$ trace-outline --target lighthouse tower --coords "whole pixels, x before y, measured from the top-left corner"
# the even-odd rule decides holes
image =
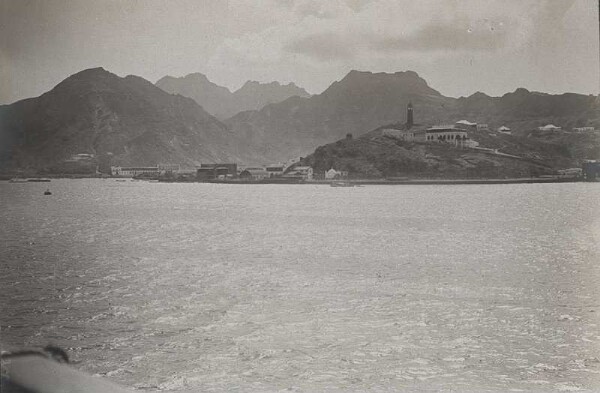
[[[409,102],[407,106],[406,128],[409,129],[414,125],[413,118],[413,107],[411,102]]]

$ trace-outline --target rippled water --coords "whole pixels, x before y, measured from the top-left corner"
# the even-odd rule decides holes
[[[373,186],[350,188],[304,185],[258,185],[169,184],[106,180],[55,180],[50,183],[0,184],[0,306],[2,348],[55,344],[68,349],[80,369],[100,375],[127,386],[150,390],[223,391],[555,391],[600,390],[600,184],[467,185],[463,186]],[[54,195],[41,195],[49,184]]]

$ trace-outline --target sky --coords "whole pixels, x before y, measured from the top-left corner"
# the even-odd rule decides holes
[[[319,93],[353,69],[376,72],[415,71],[434,88],[447,96],[467,96],[478,91],[497,97],[519,87],[550,93],[575,92],[585,94],[598,94],[600,89],[599,13],[598,0],[181,0],[0,0],[0,105],[43,94],[68,76],[85,69],[99,66],[120,76],[135,74],[154,82],[165,75],[180,76],[199,71],[214,82],[235,91],[247,80],[293,82],[314,94]]]

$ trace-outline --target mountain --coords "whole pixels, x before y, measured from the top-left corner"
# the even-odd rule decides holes
[[[516,133],[525,133],[535,127],[550,123],[565,127],[579,126],[588,124],[600,126],[599,107],[597,97],[574,94],[552,95],[518,89],[501,97],[491,97],[481,93],[457,99],[443,96],[415,72],[378,73],[351,71],[341,81],[333,83],[324,93],[307,98],[293,97],[279,103],[268,105],[259,110],[239,113],[225,122],[234,132],[242,136],[253,150],[272,161],[307,155],[317,147],[337,140],[349,133],[358,136],[383,125],[406,122],[406,104],[413,102],[415,122],[425,125],[452,123],[463,118],[497,127],[504,124],[514,129]]]
[[[205,111],[192,99],[166,93],[148,81],[136,76],[119,77],[101,68],[95,68],[82,71],[67,78],[50,91],[36,98],[31,98],[0,107],[0,169],[15,168],[48,169],[78,154],[86,154],[98,157],[112,155],[112,165],[154,165],[161,163],[192,165],[205,161],[240,160],[240,156],[236,154],[241,144],[235,134],[231,133],[226,126]]]
[[[157,81],[155,85],[168,92],[174,94],[179,94],[193,99],[207,111],[220,119],[225,119],[243,111],[260,109],[268,104],[279,102],[294,96],[306,97],[310,95],[303,89],[292,83],[282,86],[279,82],[263,83],[248,81],[239,89],[232,93],[226,88],[209,81],[206,76],[200,73],[194,73],[180,78],[166,76]]]
[[[193,73],[180,78],[165,76],[156,82],[156,86],[169,93],[174,94],[178,94],[192,99],[201,106],[208,112],[214,116],[221,116],[224,114],[229,114],[233,109],[230,103],[232,94],[227,88],[218,85],[208,80],[206,76],[200,73]]]
[[[348,133],[360,134],[384,124],[404,121],[406,105],[410,102],[418,109],[419,119],[427,118],[446,119],[447,114],[455,105],[455,100],[444,97],[437,91],[428,86],[425,80],[412,71],[389,74],[352,71],[339,82],[335,82],[322,93],[308,98],[292,97],[280,103],[268,105],[260,110],[240,113],[224,122],[235,132],[243,136],[252,148],[273,161],[278,161],[307,154],[320,145],[337,140]]]
[[[68,78],[43,95],[0,107],[0,169],[11,168],[50,169],[65,161],[73,161],[73,157],[111,157],[113,165],[149,165],[173,163],[191,166],[200,162],[231,161],[250,164],[278,162],[310,154],[319,146],[329,144],[352,133],[355,138],[389,124],[403,124],[406,119],[406,106],[411,101],[414,108],[414,121],[422,127],[464,119],[489,124],[491,128],[507,125],[514,131],[512,137],[501,136],[503,144],[490,132],[479,133],[472,137],[486,147],[498,146],[508,153],[534,160],[540,159],[543,166],[570,165],[582,158],[600,158],[595,140],[588,140],[583,136],[567,135],[555,136],[532,132],[536,127],[550,123],[567,128],[578,126],[594,126],[600,128],[600,102],[598,97],[573,94],[552,95],[519,89],[499,97],[491,97],[481,93],[459,98],[445,97],[414,72],[378,73],[352,71],[320,94],[308,97],[294,96],[277,103],[269,104],[260,109],[241,112],[222,122],[211,115],[192,99],[168,93],[144,79],[135,76],[119,77],[100,68],[80,72]],[[272,91],[281,91],[282,85],[250,82],[234,93],[213,84],[200,74],[185,77],[214,89],[215,106],[221,99],[229,103],[232,93],[249,101],[267,91],[266,96],[273,97]],[[298,87],[288,84],[288,95]]]

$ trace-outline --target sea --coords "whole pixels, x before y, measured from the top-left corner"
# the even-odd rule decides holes
[[[108,179],[66,179],[43,183],[0,183],[0,345],[3,351],[54,344],[68,351],[74,368],[129,388],[144,391],[226,392],[509,392],[600,391],[600,183],[481,185],[421,185],[342,187],[319,185],[250,185],[161,183]],[[43,195],[48,186],[53,195]]]

